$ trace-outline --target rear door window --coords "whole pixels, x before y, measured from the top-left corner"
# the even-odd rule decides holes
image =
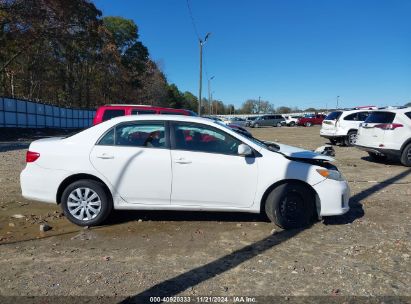
[[[358,120],[357,113],[353,113],[353,114],[348,115],[343,119],[345,120],[352,121],[356,121]]]
[[[165,126],[164,122],[139,122],[137,123],[123,124],[116,127],[115,130],[115,145],[120,146],[148,147],[159,148],[164,148],[166,143],[165,138]]]
[[[138,109],[132,109],[131,114],[133,115],[137,115],[152,114],[156,114],[156,111],[154,110]]]
[[[358,121],[365,121],[370,114],[369,112],[359,112],[358,115]]]
[[[408,112],[404,114],[406,115],[406,116],[411,119],[411,112]]]
[[[104,112],[102,120],[105,121],[106,121],[113,118],[126,115],[125,114],[125,110],[117,109],[106,109]]]
[[[99,140],[98,145],[109,145],[124,146],[141,147],[162,148],[166,148],[165,126],[164,122],[150,122],[135,122],[119,124],[111,129]]]
[[[367,118],[365,121],[365,123],[376,123],[383,124],[392,123],[395,117],[395,113],[389,112],[372,112]]]
[[[326,116],[325,120],[338,120],[342,113],[341,111],[335,111],[333,112],[332,112]]]

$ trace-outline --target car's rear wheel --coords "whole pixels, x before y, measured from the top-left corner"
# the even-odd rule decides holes
[[[309,187],[299,183],[291,182],[282,184],[272,190],[268,196],[265,203],[265,211],[270,220],[279,226],[285,229],[300,228],[305,227],[311,224],[314,218],[315,212],[315,199],[313,191]]]
[[[407,145],[402,152],[401,157],[401,163],[405,166],[411,167],[411,143]]]
[[[370,158],[374,161],[381,162],[387,160],[387,156],[385,155],[375,153],[371,152],[368,152]]]
[[[275,125],[278,127],[282,127],[282,124],[280,122]]]
[[[67,186],[62,195],[61,202],[63,211],[66,217],[72,222],[80,226],[94,226],[99,225],[104,222],[104,221],[112,211],[112,200],[110,196],[106,191],[103,185],[99,182],[92,180],[79,180]]]
[[[344,144],[347,146],[351,146],[355,145],[357,138],[357,131],[349,131],[346,137],[345,136]]]
[[[312,125],[312,123],[310,122],[306,122],[305,125],[307,127],[311,127]]]

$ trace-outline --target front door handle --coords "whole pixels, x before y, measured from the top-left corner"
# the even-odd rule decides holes
[[[95,157],[102,159],[114,159],[114,156],[113,155],[109,155],[104,153],[105,154],[98,155]]]
[[[180,159],[176,159],[175,162],[175,163],[184,164],[188,164],[192,163],[192,161],[182,158],[178,158]]]

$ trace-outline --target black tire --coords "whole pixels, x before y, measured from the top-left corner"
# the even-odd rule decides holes
[[[259,128],[259,124],[258,123],[254,124],[253,128],[254,127],[257,128]]]
[[[312,125],[312,123],[310,122],[306,122],[305,125],[307,127],[311,127]]]
[[[66,217],[73,223],[80,226],[94,226],[102,224],[107,218],[111,212],[113,208],[113,204],[112,200],[111,195],[107,193],[103,185],[99,182],[92,180],[85,179],[74,182],[66,187],[62,195],[61,200],[61,206]],[[83,189],[87,188],[93,191],[97,194],[98,198],[101,203],[99,207],[92,207],[100,210],[95,216],[90,219],[84,219],[82,220],[75,217],[72,213],[74,210],[71,211],[68,209],[76,207],[69,207],[69,196],[77,189]]]
[[[372,152],[368,152],[370,158],[374,161],[378,162],[382,162],[387,160],[387,156],[385,155],[377,154]]]
[[[402,152],[400,161],[404,166],[411,167],[411,143],[404,148]]]
[[[282,127],[282,124],[281,123],[277,123],[276,126],[277,127]]]
[[[344,142],[345,146],[354,146],[356,142],[357,135],[357,131],[349,131],[347,135],[344,139]]]
[[[280,227],[286,229],[300,228],[309,226],[312,222],[316,213],[315,202],[315,197],[313,192],[309,187],[299,183],[291,182],[289,183],[282,184],[272,190],[268,196],[265,203],[265,210],[266,214],[270,220]]]
[[[332,145],[336,145],[338,141],[335,139],[329,139],[329,140]]]
[[[290,122],[289,126],[292,127],[296,126],[295,125],[295,122],[293,121],[291,122]]]

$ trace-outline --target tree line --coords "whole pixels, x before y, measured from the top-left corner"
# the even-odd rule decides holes
[[[62,106],[89,108],[108,103],[137,103],[197,110],[198,100],[191,92],[182,92],[173,84],[169,84],[164,74],[150,57],[147,47],[139,40],[138,27],[132,20],[112,16],[102,17],[102,14],[91,1],[83,0],[0,0],[0,95],[43,101]]]
[[[188,109],[196,112],[198,108],[198,98],[190,92],[181,92],[175,84],[170,84],[156,62],[150,58],[148,49],[139,38],[138,27],[133,20],[110,16],[102,17],[102,13],[93,2],[86,0],[0,0],[0,96],[7,96],[45,102],[60,106],[90,108],[109,103],[143,104]],[[202,114],[228,114],[236,112],[233,105],[225,105],[222,101],[202,99]]]

